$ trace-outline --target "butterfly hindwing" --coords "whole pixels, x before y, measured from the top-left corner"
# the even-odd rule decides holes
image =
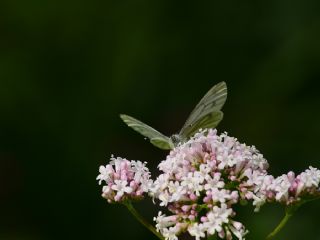
[[[169,150],[174,148],[174,146],[172,142],[171,143],[171,139],[170,138],[168,142],[167,139],[159,138],[153,138],[149,140],[151,141],[150,142],[155,146],[161,149],[165,150]]]
[[[226,100],[227,96],[227,87],[225,82],[220,82],[212,87],[200,101],[191,113],[181,130],[179,135],[186,139],[191,136],[190,131],[191,128],[193,133],[195,129],[196,131],[200,128],[206,128],[200,125],[207,125],[212,127],[216,127],[221,120],[223,116],[222,112],[219,111],[223,106]],[[196,127],[200,127],[197,130]],[[209,122],[212,121],[212,123]],[[208,128],[210,127],[205,127]]]
[[[130,116],[121,113],[120,117],[127,125],[144,136],[150,139],[150,142],[157,147],[161,148],[162,149],[171,149],[173,148],[173,144],[170,138],[164,135],[153,128],[142,122]]]

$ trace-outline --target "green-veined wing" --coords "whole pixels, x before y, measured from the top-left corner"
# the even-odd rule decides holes
[[[187,139],[193,135],[198,129],[203,128],[213,128],[217,126],[224,116],[220,110],[223,106],[227,98],[227,87],[225,82],[220,82],[212,87],[200,101],[191,113],[181,130],[179,134],[183,139]]]
[[[140,133],[142,135],[150,139],[150,142],[155,146],[162,149],[169,150],[167,149],[172,149],[174,146],[170,138],[164,135],[153,128],[142,122],[130,116],[121,113],[120,117],[128,126],[132,128],[136,131]]]

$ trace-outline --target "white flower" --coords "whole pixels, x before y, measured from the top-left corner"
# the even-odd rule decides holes
[[[151,189],[150,188],[150,193],[154,194],[158,194],[165,190],[168,187],[169,183],[170,175],[168,174],[161,174],[154,182]]]
[[[212,178],[209,174],[206,178],[207,182],[204,187],[205,190],[210,190],[216,188],[223,188],[225,184],[224,182],[220,180],[221,174],[219,173],[215,173],[213,177]]]
[[[207,214],[208,222],[204,223],[204,224],[208,230],[208,233],[211,235],[215,234],[216,232],[220,232],[222,229],[222,224],[224,223],[228,223],[229,219],[228,220],[229,217],[232,213],[232,209],[229,208],[228,209],[226,204],[221,204],[221,208],[217,207],[219,206],[214,206],[212,210]]]
[[[203,224],[202,224],[195,223],[190,226],[189,225],[188,231],[190,234],[190,235],[195,237],[197,239],[195,240],[200,240],[200,238],[204,238],[206,236],[205,233],[206,229]]]
[[[112,197],[112,193],[113,193],[112,189],[108,186],[103,186],[103,188],[102,193],[103,191],[102,196],[107,199],[113,198]]]
[[[98,175],[96,179],[99,180],[99,184],[100,186],[102,181],[106,181],[106,182],[110,179],[110,175],[113,173],[113,169],[111,168],[107,165],[106,167],[104,166],[100,166],[99,169],[100,174]]]
[[[127,186],[128,182],[123,180],[115,180],[115,185],[112,186],[112,190],[113,190],[117,191],[117,195],[118,197],[122,197],[124,193],[130,193],[132,192],[132,188]]]
[[[147,178],[141,178],[140,181],[140,187],[142,191],[147,193],[148,192],[149,192],[153,185],[153,181],[151,179]]]
[[[306,186],[304,187],[309,187],[309,188],[313,186],[316,187],[319,185],[320,179],[320,170],[317,169],[310,166],[309,169],[305,170],[305,172],[301,173],[299,178],[303,183]]]
[[[226,201],[227,200],[231,198],[230,193],[229,194],[228,190],[222,189],[220,190],[216,188],[212,188],[211,191],[212,199],[214,202],[218,202],[225,203]]]
[[[161,211],[159,211],[158,216],[154,218],[154,220],[156,223],[156,228],[160,231],[165,228],[171,227],[171,226],[175,225],[175,224],[177,220],[177,216],[175,215],[169,216],[163,215]]]
[[[179,182],[177,180],[176,182],[170,181],[168,187],[169,193],[172,194],[171,199],[170,197],[170,202],[178,201],[181,200],[186,193],[186,188],[184,186],[180,186]]]
[[[282,200],[286,201],[288,199],[289,193],[289,188],[291,187],[291,183],[288,178],[288,176],[284,174],[284,175],[281,176],[275,179],[272,185],[270,185],[268,189],[276,192],[276,197],[275,195],[276,200],[280,201]]]
[[[253,194],[252,197],[253,195],[253,206],[255,206],[255,207],[254,211],[257,212],[260,210],[261,206],[265,204],[266,200],[266,196],[264,194],[256,195]]]
[[[180,229],[176,227],[171,227],[168,229],[169,228],[164,228],[162,232],[162,234],[165,238],[167,240],[178,240],[177,234],[179,233]]]
[[[238,240],[242,240],[246,239],[244,237],[248,232],[244,227],[242,223],[235,221],[231,220],[231,224],[228,225],[228,227],[231,231],[238,239]]]
[[[139,182],[147,177],[149,177],[149,171],[147,167],[146,166],[145,167],[146,163],[142,163],[141,161],[132,161],[131,163],[132,167],[132,171],[133,170],[135,174],[134,176],[134,180],[137,182]]]
[[[171,198],[170,194],[166,191],[162,193],[160,193],[158,197],[160,201],[161,201],[160,206],[167,206],[171,199]]]
[[[203,189],[203,185],[202,184],[204,180],[203,176],[198,172],[189,172],[188,175],[182,178],[181,186],[182,186],[186,187],[189,191],[193,193],[195,192],[197,196],[200,196],[200,191],[204,190]]]

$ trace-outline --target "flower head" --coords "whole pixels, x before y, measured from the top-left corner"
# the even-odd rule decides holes
[[[228,239],[232,239],[232,235],[243,240],[246,233],[242,224],[233,220],[235,213],[232,206],[238,203],[241,198],[246,199],[250,192],[253,196],[256,189],[256,184],[261,182],[266,174],[266,170],[268,166],[267,162],[255,147],[251,147],[240,143],[236,138],[230,137],[225,133],[218,135],[215,129],[201,131],[185,143],[181,144],[171,151],[167,158],[159,164],[159,169],[163,172],[154,182],[150,192],[152,196],[160,201],[160,205],[167,207],[174,217],[175,221],[170,221],[170,227],[163,223],[164,219],[168,219],[171,217],[160,218],[156,218],[157,225],[157,229],[168,239],[165,235],[169,230],[175,227],[176,236],[183,232],[188,232],[198,240],[215,234],[222,238],[228,236]]]
[[[269,176],[268,184],[261,184],[260,187],[259,194],[264,196],[266,200],[270,201],[279,202],[288,205],[319,197],[320,195],[319,189],[320,177],[320,170],[317,169],[310,166],[308,169],[296,176],[294,172],[290,172],[276,178]]]
[[[104,181],[105,183],[102,190],[102,196],[110,202],[119,202],[123,201],[127,199],[141,199],[144,193],[148,192],[150,186],[152,182],[150,179],[150,173],[147,167],[145,166],[146,164],[139,161],[130,161],[121,157],[115,158],[112,156],[109,164],[105,166],[100,166],[99,171],[100,173],[97,178],[98,179],[100,186]]]
[[[145,163],[112,156],[110,163],[105,166],[100,166],[97,179],[100,185],[103,184],[102,195],[109,203],[120,202],[133,199],[140,200],[147,193],[153,198],[154,202],[158,201],[161,207],[166,207],[168,214],[159,213],[154,219],[157,231],[161,233],[166,240],[178,240],[178,236],[183,233],[188,233],[197,240],[215,236],[221,239],[233,240],[233,238],[243,240],[248,232],[242,223],[235,220],[236,213],[233,207],[243,201],[251,201],[257,212],[266,202],[277,202],[288,206],[320,197],[320,170],[311,167],[298,175],[292,172],[277,177],[267,174],[268,163],[261,153],[253,146],[248,146],[229,136],[225,133],[218,135],[216,129],[209,129],[197,133],[187,142],[180,144],[171,151],[165,160],[158,165],[161,174],[153,182],[150,178],[151,175]]]

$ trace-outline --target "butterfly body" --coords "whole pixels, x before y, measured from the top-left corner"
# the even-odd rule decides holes
[[[227,87],[225,82],[220,82],[212,87],[200,101],[193,110],[185,123],[179,133],[180,134],[175,134],[170,137],[164,135],[153,128],[142,122],[130,116],[123,114],[120,115],[121,119],[130,127],[144,136],[150,139],[150,142],[157,147],[163,149],[167,150],[172,149],[180,143],[188,140],[192,136],[200,129],[215,128],[223,118],[223,113],[220,111],[224,104],[226,100],[227,96]]]
[[[183,140],[182,138],[179,134],[175,134],[170,137],[170,138],[174,145],[175,146],[176,146],[180,143],[184,141]]]

